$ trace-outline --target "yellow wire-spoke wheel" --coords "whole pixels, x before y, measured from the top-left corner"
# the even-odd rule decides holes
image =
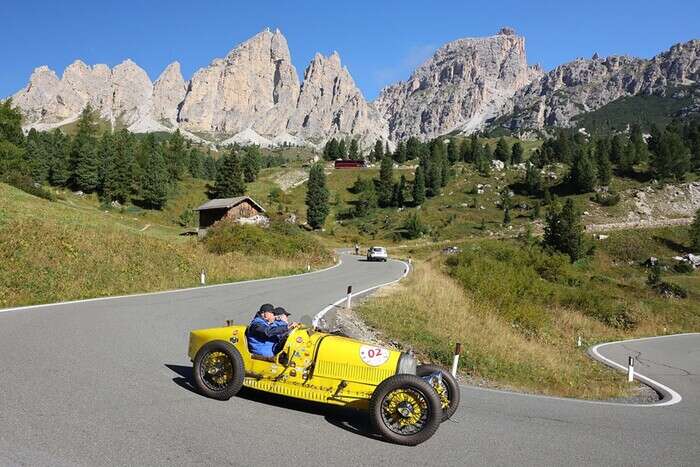
[[[450,401],[447,388],[444,383],[435,378],[432,379],[431,384],[437,393],[440,399],[442,409],[447,410],[450,405]]]
[[[226,387],[233,377],[233,365],[229,356],[223,352],[219,351],[212,351],[205,356],[200,368],[202,381],[211,389],[217,391]]]
[[[386,395],[382,401],[381,412],[382,420],[389,429],[397,434],[408,435],[416,433],[422,430],[428,420],[430,412],[426,398],[420,391],[412,388],[402,388],[393,390]]]

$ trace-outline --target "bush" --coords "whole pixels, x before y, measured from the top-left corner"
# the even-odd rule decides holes
[[[4,176],[2,181],[32,195],[54,202],[56,199],[56,195],[46,190],[38,184],[34,183],[31,177],[12,172],[14,173],[9,173]]]
[[[693,273],[695,269],[694,268],[689,262],[685,261],[679,261],[674,265],[673,270],[678,273],[683,274],[688,274]]]
[[[330,254],[313,236],[303,231],[294,225],[278,221],[272,221],[270,228],[250,225],[240,225],[230,222],[223,221],[215,224],[209,231],[204,241],[207,248],[211,253],[222,254],[237,252],[249,254],[254,253],[273,257],[288,258],[308,257],[310,260],[317,261],[328,259]]]
[[[617,205],[620,201],[620,197],[619,193],[613,192],[609,192],[605,193],[599,192],[592,198],[593,201],[603,206],[613,206]]]

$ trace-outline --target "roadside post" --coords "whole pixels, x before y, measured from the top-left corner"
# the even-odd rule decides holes
[[[350,284],[347,288],[347,294],[346,305],[346,309],[350,309],[351,307],[351,306],[352,286]]]
[[[581,347],[582,345],[582,339],[580,335],[579,334],[577,341],[577,347]]]
[[[459,362],[459,358],[462,350],[462,344],[460,343],[456,343],[454,356],[451,370],[451,374],[456,377]]]
[[[202,269],[200,275],[200,285],[205,285],[206,283],[206,273],[205,269]]]
[[[632,382],[634,379],[634,357],[629,355],[628,360],[628,382]]]

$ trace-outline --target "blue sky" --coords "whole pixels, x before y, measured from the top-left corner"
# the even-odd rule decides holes
[[[129,57],[146,70],[153,81],[172,60],[180,61],[186,79],[214,58],[223,56],[233,47],[266,27],[280,28],[287,38],[293,60],[300,77],[316,51],[327,54],[337,50],[366,97],[373,100],[383,85],[408,77],[413,69],[443,43],[457,38],[492,35],[503,25],[511,26],[526,38],[528,62],[541,64],[547,70],[578,57],[589,57],[596,51],[599,55],[622,54],[650,57],[676,43],[700,37],[700,1],[609,0],[605,1],[363,1],[312,1],[258,0],[245,2],[231,1],[94,1],[63,1],[3,0],[0,8],[3,18],[0,36],[0,96],[7,96],[25,86],[33,68],[46,63],[60,76],[64,68],[78,57],[89,64],[104,63],[112,66]]]

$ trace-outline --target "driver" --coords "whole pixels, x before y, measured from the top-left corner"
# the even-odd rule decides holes
[[[260,355],[266,357],[274,357],[274,350],[275,344],[279,343],[279,338],[288,334],[290,330],[297,326],[296,322],[289,324],[282,322],[279,324],[275,324],[274,306],[268,303],[264,303],[254,317],[249,326],[247,334],[247,339],[249,351],[253,354]]]

